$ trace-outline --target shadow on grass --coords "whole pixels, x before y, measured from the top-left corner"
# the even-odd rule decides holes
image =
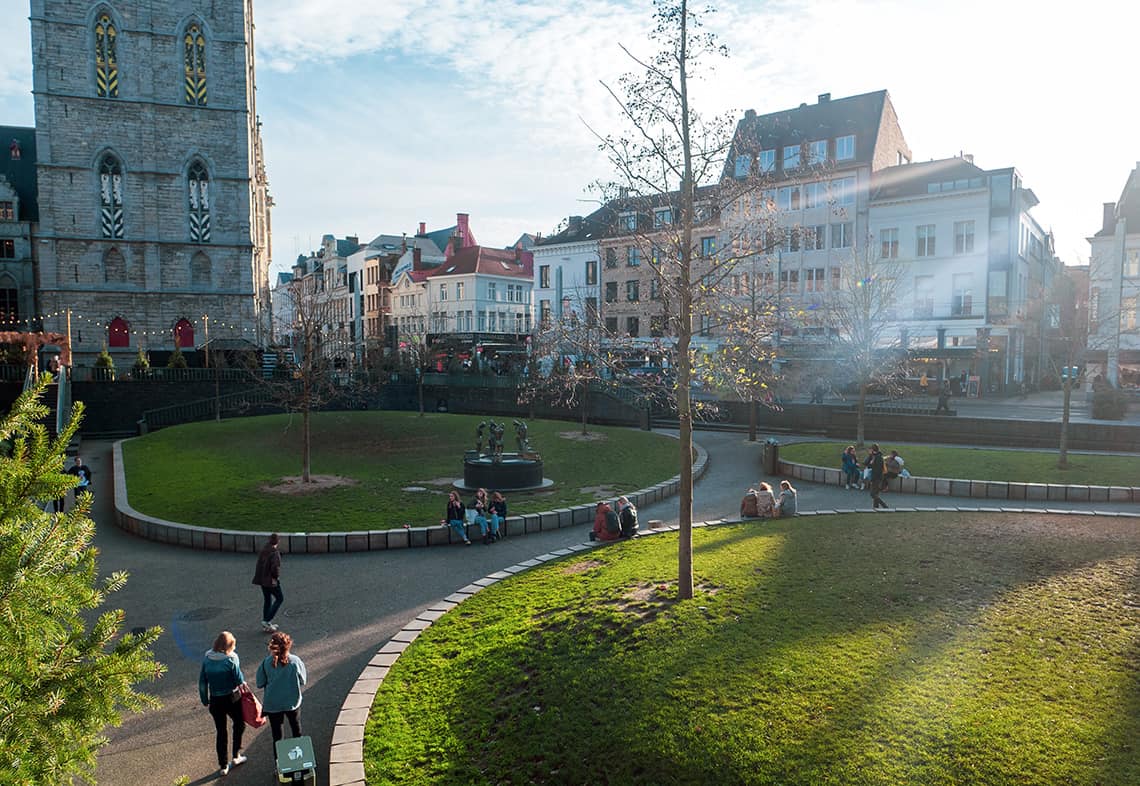
[[[986,622],[1010,595],[1107,560],[1136,557],[1135,537],[1074,540],[1058,529],[1017,540],[993,518],[896,516],[824,517],[773,523],[767,532],[743,525],[696,532],[698,599],[677,605],[669,593],[675,570],[667,544],[655,538],[643,547],[592,552],[599,565],[541,588],[551,573],[522,577],[461,606],[463,625],[479,624],[481,641],[465,652],[459,630],[441,626],[424,635],[437,655],[400,678],[414,715],[440,713],[446,733],[413,754],[420,778],[449,783],[866,783],[1051,782],[1083,781],[1089,775],[1047,758],[1065,728],[1040,727],[1054,718],[1017,717],[1040,697],[1019,695],[1016,686],[996,685],[995,706],[980,706],[970,695],[987,687],[975,668],[969,648],[1033,649],[1000,624],[994,641]],[[1118,715],[1086,745],[1115,751],[1102,783],[1125,783],[1138,766],[1127,736],[1136,732],[1136,714]],[[551,603],[540,608],[527,605],[526,582],[553,594]],[[1006,743],[1030,734],[1039,735],[1037,750],[1027,754]],[[384,751],[370,744],[370,783],[401,782],[374,778]],[[1136,704],[1135,643],[1131,647],[1130,708]],[[744,563],[735,552],[751,543],[755,556]],[[1023,678],[1030,682],[1042,667],[1034,659]]]

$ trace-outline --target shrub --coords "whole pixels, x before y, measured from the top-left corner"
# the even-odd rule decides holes
[[[1129,398],[1126,393],[1118,389],[1107,387],[1093,392],[1091,416],[1095,419],[1122,420],[1127,410]]]
[[[150,368],[149,356],[140,348],[137,353],[136,358],[132,367],[132,375],[138,377],[143,376]]]
[[[167,364],[167,368],[178,369],[183,369],[187,368],[187,362],[180,348],[177,345],[169,357]]]
[[[94,364],[96,368],[109,369],[113,370],[115,367],[114,360],[108,350],[108,348],[104,345],[96,359]]]

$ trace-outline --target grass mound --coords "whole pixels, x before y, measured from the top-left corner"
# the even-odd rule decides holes
[[[1053,451],[1031,451],[918,445],[910,444],[902,445],[879,441],[884,454],[896,448],[906,462],[905,467],[917,476],[1033,483],[1050,483],[1076,485],[1134,486],[1140,476],[1140,456],[1101,455],[1069,453],[1067,470],[1057,469],[1058,453]],[[780,457],[788,461],[824,467],[841,468],[841,453],[849,443],[825,442],[804,442],[780,446]],[[865,449],[857,451],[862,462],[872,441],[867,441]]]
[[[689,603],[675,601],[676,538],[662,535],[573,555],[487,588],[430,627],[397,662],[376,697],[364,738],[368,784],[528,784],[532,783],[775,784],[1140,783],[1140,604],[1140,530],[1129,519],[962,514],[936,517],[896,514],[817,517],[698,530],[694,535],[699,596]]]
[[[317,493],[282,493],[281,485],[301,471],[300,418],[281,415],[191,424],[165,429],[123,445],[130,504],[140,512],[174,521],[228,529],[320,532],[384,529],[435,524],[444,514],[451,482],[462,476],[462,451],[474,448],[476,426],[485,417],[391,412],[336,412],[314,414],[312,429],[312,472],[331,477]],[[678,473],[677,440],[644,431],[590,426],[595,439],[579,440],[580,431],[560,421],[528,421],[530,442],[543,456],[545,475],[555,481],[553,488],[532,492],[511,492],[507,496],[511,515],[580,504],[653,485]],[[515,449],[510,438],[506,450]]]

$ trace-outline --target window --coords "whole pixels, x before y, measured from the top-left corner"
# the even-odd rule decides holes
[[[716,238],[713,236],[701,237],[701,256],[707,258],[714,256],[716,252]]]
[[[616,249],[612,247],[605,249],[605,266],[608,268],[614,268],[617,266],[616,257]]]
[[[741,154],[736,156],[734,173],[737,178],[741,178],[746,177],[749,173],[751,165],[751,156],[748,154]]]
[[[839,291],[842,284],[842,272],[840,267],[833,267],[831,270],[831,286],[833,291]]]
[[[855,158],[855,135],[847,135],[836,138],[836,151],[835,160],[840,161],[851,160]]]
[[[117,316],[109,323],[108,328],[107,345],[112,348],[117,347],[128,347],[130,342],[130,330],[129,323],[125,320]]]
[[[1140,249],[1127,249],[1126,254],[1123,275],[1126,277],[1140,277]]]
[[[814,182],[803,185],[804,199],[804,207],[809,209],[824,206],[827,202],[827,184],[824,182]]]
[[[498,332],[498,323],[497,325],[498,312],[492,311],[488,311],[489,317],[488,332]],[[547,310],[549,313],[549,303],[547,303]],[[541,313],[541,302],[540,304],[540,315]]]
[[[856,181],[854,177],[848,177],[834,180],[830,183],[832,200],[838,205],[851,205],[855,203],[855,193]]]
[[[190,272],[191,286],[197,288],[208,289],[212,287],[212,266],[209,258],[204,252],[196,252],[191,259]]]
[[[98,97],[113,98],[118,96],[119,76],[116,47],[117,29],[109,14],[104,12],[97,17],[94,28],[95,44],[95,64],[96,92]]]
[[[121,283],[125,281],[126,277],[126,264],[123,256],[116,248],[111,248],[105,252],[103,256],[104,280],[107,283]]]
[[[548,299],[542,299],[539,304],[540,306],[540,324],[545,327],[550,325],[551,319],[551,301]]]
[[[935,225],[919,225],[916,229],[916,256],[921,257],[935,256]]]
[[[819,165],[827,162],[827,154],[828,142],[826,139],[813,141],[809,143],[809,151],[810,159],[808,163],[812,165]]]
[[[487,297],[490,302],[497,302],[499,299],[497,285],[495,282],[488,282],[487,287]]]
[[[439,286],[439,300],[442,302],[448,300],[448,289],[446,283],[440,283]]]
[[[590,260],[586,262],[585,277],[587,285],[597,285],[598,264],[596,260]]]
[[[0,239],[0,259],[15,259],[15,250],[14,239],[9,238]]]
[[[639,318],[635,316],[626,317],[626,328],[627,334],[631,337],[639,337]]]
[[[15,216],[14,203],[10,201],[0,201],[0,220],[10,221],[15,220]]]
[[[799,293],[799,270],[786,270],[780,272],[780,280],[781,290],[790,293]]]
[[[110,154],[105,154],[100,165],[100,194],[101,208],[100,221],[102,238],[124,238],[124,220],[122,194],[122,170],[118,159]]]
[[[805,270],[805,290],[808,292],[820,292],[824,291],[826,281],[825,276],[826,270],[823,268],[809,268]]]
[[[479,332],[485,332],[486,330],[487,319],[486,316],[486,311],[481,310],[477,312],[477,323]]]
[[[639,302],[639,280],[628,280],[626,283],[626,297],[628,302]]]
[[[184,318],[178,321],[173,330],[173,337],[175,348],[193,348],[195,341],[193,324]]]
[[[14,288],[6,286],[0,289],[0,326],[10,329],[15,328],[20,319],[18,290]],[[4,283],[11,283],[10,278]]]
[[[650,287],[650,300],[660,300],[661,296],[660,287],[660,279],[654,278],[649,281]]]
[[[914,318],[923,319],[933,317],[934,301],[934,276],[930,275],[915,276],[914,283]]]
[[[783,250],[788,253],[800,250],[801,235],[800,237],[800,227],[791,227],[783,230],[783,237],[784,241],[783,246]]]
[[[974,249],[974,221],[961,221],[954,223],[955,243],[955,254],[963,254],[972,252]]]
[[[768,173],[774,171],[775,167],[775,149],[761,150],[759,156],[759,168],[762,173]]]
[[[650,258],[651,264],[656,265],[660,264],[664,258],[664,253],[662,248],[655,244],[651,248],[651,256]]]
[[[798,186],[785,186],[778,189],[777,207],[781,210],[800,210],[800,190]]]
[[[849,248],[853,245],[853,226],[852,222],[844,222],[842,223],[831,224],[831,245],[832,249]]]
[[[206,168],[202,161],[196,160],[191,164],[188,174],[188,198],[190,233],[190,242],[203,243],[210,242],[210,213],[209,180]]]
[[[783,147],[783,168],[785,171],[795,169],[800,166],[800,157],[801,147],[797,144]]]
[[[973,275],[969,273],[953,275],[953,295],[951,311],[952,316],[972,316],[972,297]]]
[[[880,237],[881,247],[880,256],[884,259],[897,259],[899,255],[899,232],[898,228],[880,229]]]
[[[464,282],[456,282],[455,287],[456,293],[455,298],[457,302],[463,300],[464,294]],[[513,301],[515,293],[515,285],[508,285],[507,289],[508,291],[508,299]]]
[[[1121,308],[1120,331],[1135,331],[1137,327],[1137,315],[1138,297],[1134,295],[1121,299]]]
[[[699,335],[703,337],[707,337],[711,335],[712,327],[712,316],[705,314],[701,314],[699,322]]]
[[[629,246],[627,249],[627,266],[632,267],[639,266],[641,261],[640,254],[640,248],[636,246]]]
[[[1008,271],[1004,270],[989,271],[989,281],[987,303],[987,309],[990,316],[1003,315],[1008,314]],[[1094,320],[1093,314],[1094,310],[1092,297],[1090,292],[1090,321]]]
[[[804,236],[804,246],[805,250],[822,250],[826,249],[826,225],[814,225],[805,227]]]
[[[550,265],[541,265],[539,269],[539,277],[540,281],[539,286],[545,289],[550,288]]]
[[[205,39],[200,27],[197,23],[191,23],[187,28],[184,38],[185,103],[191,105],[205,106],[207,102],[205,55]]]
[[[637,230],[637,216],[635,212],[626,212],[619,214],[619,226],[624,230],[630,232]]]
[[[605,302],[609,303],[613,303],[617,301],[617,282],[611,282],[605,282]]]
[[[663,208],[654,210],[654,228],[661,228],[672,224],[672,213],[671,208]]]

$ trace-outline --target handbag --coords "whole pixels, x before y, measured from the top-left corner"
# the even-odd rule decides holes
[[[253,692],[252,692],[244,682],[237,690],[240,691],[243,719],[246,724],[255,728],[259,728],[267,723],[267,719],[262,713],[261,703]]]

